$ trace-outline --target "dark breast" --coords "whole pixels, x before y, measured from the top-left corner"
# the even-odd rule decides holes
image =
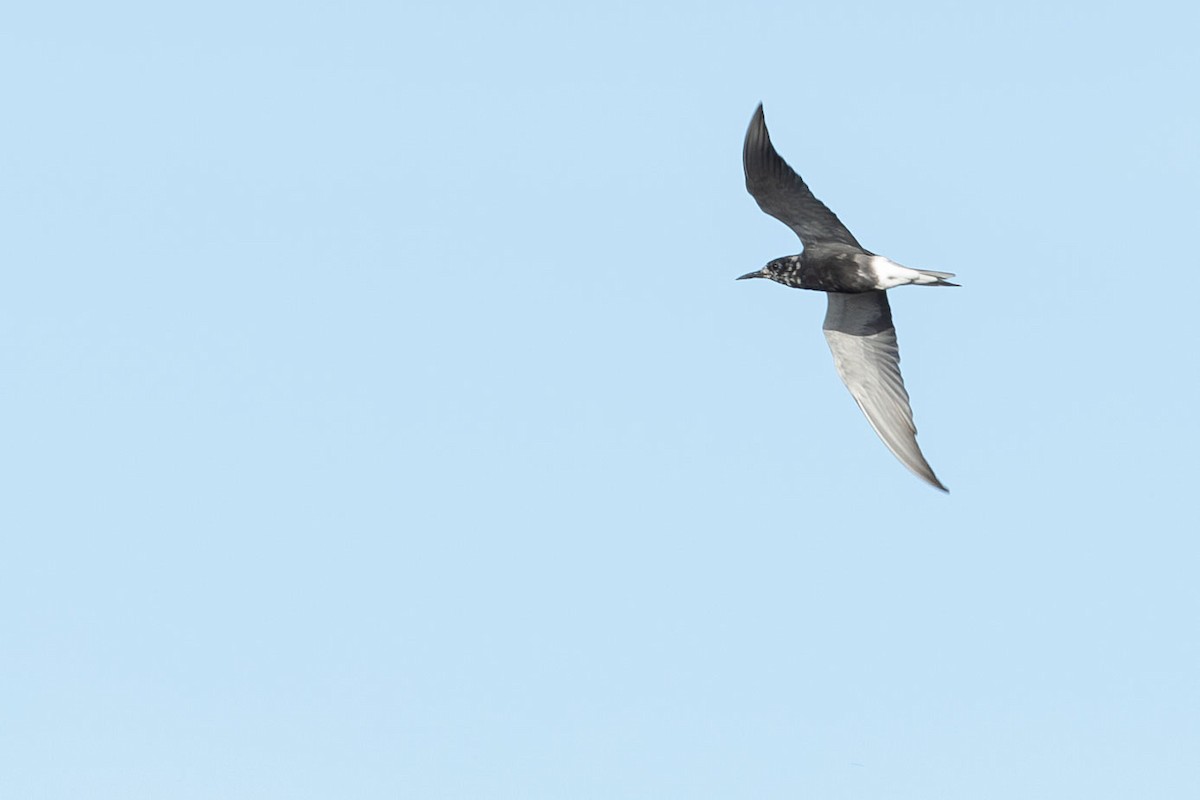
[[[807,250],[802,256],[800,268],[801,284],[802,288],[827,292],[857,293],[875,290],[876,279],[870,272],[866,260],[869,254],[850,252],[823,253],[819,252],[810,255]]]

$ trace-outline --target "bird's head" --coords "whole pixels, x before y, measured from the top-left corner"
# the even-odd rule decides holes
[[[794,255],[774,259],[759,270],[738,277],[737,280],[756,278],[764,278],[787,284],[794,282],[794,276],[798,276],[800,265],[800,256]]]

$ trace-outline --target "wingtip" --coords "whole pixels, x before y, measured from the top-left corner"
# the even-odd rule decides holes
[[[924,461],[923,453],[920,460],[924,463],[917,465],[910,465],[906,462],[902,461],[913,473],[933,487],[944,493],[949,494],[949,489],[941,482],[928,464],[929,463]]]
[[[743,164],[747,179],[747,187],[753,196],[754,192],[751,186],[753,179],[751,174],[769,172],[769,168],[764,162],[769,162],[772,156],[778,158],[773,149],[765,122],[763,106],[760,101],[747,128],[743,144]]]
[[[946,494],[951,492],[937,477],[927,463],[921,464],[911,464],[901,457],[900,460],[912,473],[932,487]]]
[[[751,120],[751,127],[760,126],[765,126],[765,116],[763,103],[761,101],[756,107]]]

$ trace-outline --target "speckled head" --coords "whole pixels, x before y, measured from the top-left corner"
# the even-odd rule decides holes
[[[760,270],[740,276],[738,280],[753,278],[766,278],[788,286],[798,287],[801,283],[800,270],[801,255],[791,255],[772,260]]]

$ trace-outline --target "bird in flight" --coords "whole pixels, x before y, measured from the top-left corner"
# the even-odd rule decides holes
[[[799,236],[803,252],[775,259],[759,270],[741,276],[737,279],[766,278],[790,287],[826,292],[828,306],[823,328],[838,373],[878,436],[905,467],[933,486],[948,493],[924,457],[916,441],[916,428],[900,371],[898,345],[886,291],[900,285],[958,286],[948,281],[954,274],[908,268],[864,249],[830,209],[816,198],[798,174],[779,156],[771,142],[760,103],[751,121],[744,143],[743,159],[747,189],[764,212],[784,223]]]

